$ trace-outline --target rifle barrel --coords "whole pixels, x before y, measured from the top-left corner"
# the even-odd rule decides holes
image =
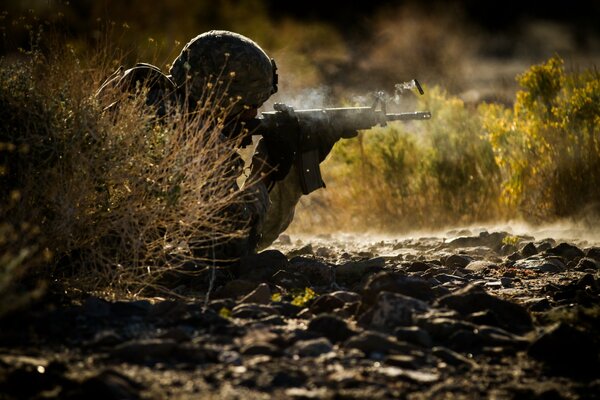
[[[386,114],[386,121],[394,121],[415,120],[423,120],[431,118],[431,113],[428,111],[419,111],[415,112],[411,112]]]

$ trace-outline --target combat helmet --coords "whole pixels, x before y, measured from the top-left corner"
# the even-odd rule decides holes
[[[229,107],[229,115],[236,115],[247,107],[260,107],[277,89],[277,81],[276,66],[274,62],[259,45],[247,37],[233,32],[220,30],[213,30],[199,35],[186,44],[169,71],[172,79],[178,87],[180,92],[186,94],[189,105],[194,106],[197,102],[205,100],[207,95],[207,90],[214,90],[216,99],[222,99],[218,105],[224,107]]]

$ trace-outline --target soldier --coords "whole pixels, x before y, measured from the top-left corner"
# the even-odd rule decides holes
[[[119,71],[102,85],[99,94],[114,84],[130,89],[140,81],[149,87],[146,103],[155,107],[159,116],[166,112],[165,101],[171,101],[182,107],[192,110],[207,99],[207,86],[219,81],[223,82],[222,87],[214,89],[212,106],[228,108],[228,122],[223,133],[229,136],[240,134],[241,122],[250,122],[256,117],[258,109],[277,90],[278,78],[275,62],[252,40],[239,34],[227,31],[211,31],[199,35],[187,43],[172,65],[169,76],[164,75],[159,69],[147,64],[139,64],[128,71]],[[294,170],[292,156],[282,158],[281,154],[294,154],[288,147],[295,144],[285,142],[267,143],[262,138],[257,145],[253,156],[250,178],[257,178],[257,182],[249,187],[243,187],[245,203],[236,210],[237,218],[247,224],[250,233],[243,239],[231,241],[218,249],[218,258],[238,258],[269,246],[290,224],[294,215],[294,209],[302,195],[298,175]],[[334,143],[323,143],[320,160],[324,159]],[[250,144],[246,140],[243,145]]]

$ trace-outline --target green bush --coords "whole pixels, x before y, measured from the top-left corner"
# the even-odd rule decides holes
[[[517,94],[514,106],[510,109],[497,105],[484,106],[481,111],[498,164],[502,168],[503,180],[503,202],[510,208],[516,208],[521,215],[535,221],[568,217],[578,217],[590,207],[597,207],[600,196],[600,140],[598,130],[600,123],[600,73],[596,70],[586,70],[582,72],[566,72],[561,58],[556,56],[542,64],[533,66],[518,78],[521,89]]]
[[[335,226],[346,229],[359,226],[396,231],[419,228],[439,227],[443,225],[478,222],[495,218],[499,212],[497,201],[500,182],[499,170],[495,162],[491,145],[483,136],[482,122],[476,111],[469,108],[460,100],[437,88],[432,88],[421,98],[418,108],[432,111],[433,118],[428,121],[417,121],[407,124],[391,123],[386,127],[377,127],[359,134],[358,139],[344,140],[336,145],[330,158],[322,167],[329,190],[315,193],[307,215],[301,212],[300,217],[309,220],[323,216],[314,216],[315,204],[329,204],[331,221]]]

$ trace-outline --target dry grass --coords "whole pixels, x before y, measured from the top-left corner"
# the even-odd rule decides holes
[[[115,113],[103,112],[103,106],[94,95],[103,77],[108,76],[114,63],[109,61],[115,53],[105,49],[91,56],[79,57],[67,47],[59,45],[47,53],[37,50],[24,54],[19,61],[2,60],[0,75],[0,178],[2,185],[0,196],[0,296],[4,302],[15,283],[23,278],[61,279],[82,290],[106,290],[132,295],[149,288],[169,290],[164,286],[166,277],[174,273],[193,274],[223,255],[210,250],[245,237],[247,221],[235,217],[245,200],[231,177],[239,173],[235,149],[237,144],[222,138],[220,127],[227,110],[218,111],[205,107],[194,113],[183,113],[174,107],[161,121],[145,106],[142,93],[135,99],[115,91],[112,98],[120,98],[120,106]]]

